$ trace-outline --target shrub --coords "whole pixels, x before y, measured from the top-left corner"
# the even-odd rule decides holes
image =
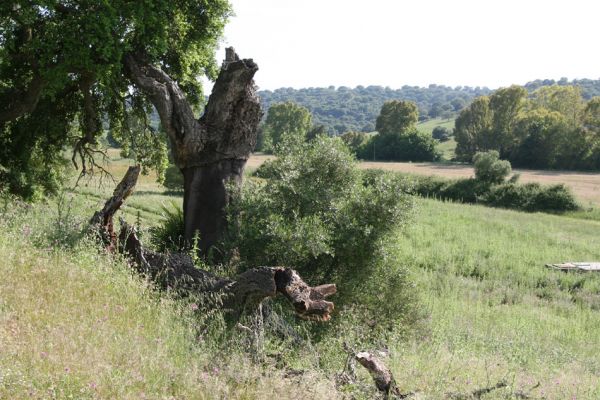
[[[162,205],[162,221],[158,226],[151,228],[150,232],[151,236],[151,242],[157,250],[163,252],[168,250],[179,251],[184,247],[184,221],[183,210],[175,202],[171,202],[171,206]]]
[[[436,126],[432,131],[432,137],[437,140],[441,142],[444,142],[449,140],[451,136],[451,132],[448,128],[440,126]]]
[[[235,194],[229,210],[231,229],[225,251],[228,255],[231,249],[238,249],[240,267],[252,267],[258,265],[287,265],[295,268],[310,281],[334,281],[340,288],[336,302],[343,304],[358,300],[358,296],[368,296],[377,307],[388,309],[404,302],[365,294],[369,287],[380,287],[385,284],[385,270],[394,270],[398,275],[394,295],[403,300],[411,290],[406,274],[394,267],[395,259],[387,256],[389,238],[396,240],[395,231],[408,221],[413,204],[412,200],[398,180],[387,174],[372,177],[368,182],[363,179],[349,150],[339,138],[329,138],[320,136],[311,142],[287,144],[279,147],[278,157],[262,169],[260,175],[268,179],[247,181],[240,192]],[[372,279],[383,279],[375,284]]]
[[[359,158],[373,160],[398,161],[433,161],[437,160],[441,157],[441,153],[436,149],[436,142],[431,136],[413,129],[405,133],[399,134],[379,134],[372,136],[368,142],[359,148],[357,153]]]
[[[537,183],[528,183],[523,185],[519,185],[514,183],[507,183],[492,187],[488,193],[482,199],[484,203],[491,206],[515,209],[531,212],[541,211],[542,212],[560,212],[577,210],[579,207],[574,197],[569,189],[563,185],[543,186]]]
[[[174,164],[170,164],[167,168],[165,172],[165,178],[163,184],[167,189],[175,191],[182,191],[184,186],[184,178],[182,173],[180,169]]]
[[[489,191],[490,183],[471,178],[461,179],[450,181],[444,186],[443,186],[439,197],[446,200],[451,200],[464,203],[475,203],[479,201],[480,197]]]
[[[509,161],[499,159],[499,153],[494,150],[486,152],[477,152],[473,158],[476,179],[480,181],[495,184],[502,183],[511,172],[511,165]]]

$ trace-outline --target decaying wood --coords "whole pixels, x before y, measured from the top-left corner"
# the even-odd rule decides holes
[[[382,392],[387,397],[395,387],[395,382],[390,369],[378,358],[370,352],[360,352],[355,354],[355,358],[362,366],[368,370],[373,379],[378,390]]]
[[[98,230],[98,232],[103,242],[109,251],[114,252],[117,246],[116,235],[114,231],[113,220],[114,215],[119,209],[123,203],[131,194],[136,184],[141,170],[140,166],[130,166],[120,183],[116,187],[111,198],[107,200],[102,210],[96,212],[90,220],[90,225]]]
[[[139,53],[129,53],[124,58],[125,72],[134,85],[146,94],[157,110],[163,127],[170,138],[175,162],[184,175],[184,237],[190,244],[196,234],[200,234],[199,246],[201,253],[206,254],[213,245],[222,239],[227,225],[225,208],[229,201],[226,185],[231,183],[237,185],[241,183],[244,167],[256,143],[257,129],[262,113],[253,78],[259,67],[252,59],[240,59],[232,48],[228,48],[220,73],[214,85],[203,115],[198,120],[194,117],[192,109],[177,83],[158,67],[146,61],[147,57]]]
[[[197,268],[189,255],[180,253],[163,254],[144,249],[134,229],[123,222],[119,238],[123,250],[132,257],[140,272],[147,275],[164,288],[168,287],[194,293],[213,292],[222,294],[222,301],[225,308],[237,313],[246,309],[253,309],[265,299],[281,294],[291,302],[298,316],[306,320],[325,321],[330,319],[334,304],[325,299],[336,292],[335,284],[330,284],[312,287],[305,283],[294,269],[283,267],[259,267],[250,269],[231,279],[216,276]]]
[[[134,229],[122,220],[118,242],[114,230],[113,217],[128,196],[132,193],[140,171],[139,167],[130,167],[123,179],[117,186],[112,196],[105,204],[102,210],[95,213],[90,222],[97,229],[104,244],[111,251],[118,250],[128,255],[139,272],[147,276],[163,288],[173,288],[181,291],[199,294],[206,293],[219,293],[223,307],[238,314],[245,309],[253,309],[266,298],[281,294],[291,302],[298,316],[306,320],[328,321],[335,305],[325,299],[336,292],[336,285],[330,284],[312,287],[305,283],[295,270],[284,267],[259,267],[248,270],[233,278],[219,277],[196,267],[188,254],[178,253],[164,254],[145,249],[139,239]]]

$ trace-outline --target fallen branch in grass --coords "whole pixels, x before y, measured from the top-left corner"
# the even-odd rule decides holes
[[[329,284],[313,287],[304,282],[295,270],[285,267],[259,267],[247,270],[234,278],[219,277],[196,267],[188,254],[180,253],[159,253],[144,248],[134,228],[122,220],[118,241],[114,231],[113,217],[128,196],[132,193],[139,175],[139,167],[130,167],[110,198],[101,211],[96,212],[91,220],[92,225],[97,229],[104,245],[110,252],[119,251],[128,255],[137,270],[150,278],[161,288],[171,288],[184,292],[200,295],[204,293],[214,293],[218,294],[224,308],[237,315],[246,309],[255,309],[264,299],[281,294],[291,302],[298,316],[306,320],[323,321],[329,320],[335,305],[325,299],[336,292],[336,284]]]

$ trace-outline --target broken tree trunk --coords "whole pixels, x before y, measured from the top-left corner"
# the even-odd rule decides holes
[[[119,209],[123,203],[131,194],[136,184],[141,170],[140,166],[130,166],[126,173],[115,189],[111,198],[107,200],[102,210],[95,212],[89,223],[98,233],[103,243],[110,252],[114,252],[117,247],[117,238],[114,231],[113,220],[114,215]]]
[[[368,370],[373,379],[378,390],[382,392],[386,398],[387,398],[392,391],[396,392],[395,383],[391,370],[378,358],[369,352],[360,352],[355,354],[355,358],[362,366]]]
[[[190,244],[199,233],[199,251],[204,254],[224,237],[226,226],[225,208],[229,201],[227,183],[240,186],[245,164],[256,143],[257,129],[262,113],[253,78],[259,66],[251,59],[240,60],[233,48],[227,48],[227,55],[201,118],[196,119],[184,94],[176,82],[158,67],[146,62],[144,54],[130,53],[124,57],[125,70],[129,78],[136,87],[146,94],[157,110],[163,127],[167,133],[172,145],[174,159],[184,176],[184,221],[185,240]]]
[[[335,305],[325,299],[336,292],[336,285],[330,284],[312,287],[305,283],[295,270],[284,267],[261,267],[250,269],[233,278],[223,278],[197,268],[188,254],[178,253],[165,254],[154,252],[143,247],[134,229],[122,221],[118,242],[113,229],[113,217],[124,201],[132,192],[139,174],[139,167],[130,167],[110,198],[101,211],[96,212],[90,221],[99,231],[104,245],[111,251],[118,250],[128,255],[139,272],[149,277],[161,288],[172,288],[184,292],[198,294],[219,293],[224,308],[238,314],[244,310],[254,308],[266,298],[281,294],[291,302],[298,316],[306,320],[328,321]]]

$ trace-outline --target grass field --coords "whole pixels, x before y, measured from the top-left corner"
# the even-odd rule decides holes
[[[454,127],[454,119],[450,119],[434,118],[436,119],[431,119],[417,124],[417,129],[423,132],[428,133],[432,133],[433,129],[439,126],[444,127],[452,131]]]
[[[156,295],[144,281],[130,274],[122,262],[97,252],[93,244],[84,241],[73,247],[62,247],[69,224],[84,224],[94,210],[99,208],[115,186],[109,181],[100,189],[95,180],[43,205],[0,208],[0,276],[0,399],[43,398],[118,399],[159,399],[344,398],[334,387],[334,375],[341,370],[344,356],[330,341],[297,350],[297,365],[311,365],[311,371],[298,377],[289,377],[273,363],[256,363],[242,346],[212,342],[190,326],[200,323],[190,315],[189,304]],[[600,260],[600,223],[543,214],[529,214],[474,206],[417,199],[418,210],[413,223],[397,237],[398,263],[409,269],[428,316],[422,332],[411,340],[387,343],[391,354],[386,360],[392,369],[402,392],[416,392],[415,399],[452,399],[504,381],[506,387],[483,394],[482,399],[530,398],[537,399],[600,399],[600,356],[600,274],[563,273],[546,269],[543,264],[551,262]],[[150,176],[142,177],[136,192],[125,206],[127,218],[148,227],[160,222],[162,204],[181,203],[181,197],[166,195]],[[128,160],[117,160],[110,166],[118,179],[127,166]],[[266,157],[252,157],[250,168],[256,167]],[[360,378],[368,384],[370,379],[361,373]]]

